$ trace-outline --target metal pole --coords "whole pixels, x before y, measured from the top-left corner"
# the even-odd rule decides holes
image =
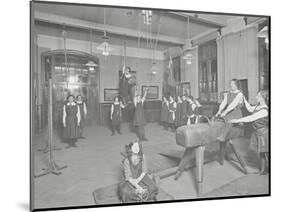
[[[53,137],[53,112],[52,108],[53,104],[52,93],[52,88],[53,88],[52,84],[52,80],[50,77],[49,82],[49,100],[48,119],[49,122],[48,125],[49,130],[48,135],[49,147],[48,145],[49,153],[49,159],[48,163],[47,168],[44,168],[42,173],[40,173],[34,176],[36,178],[44,176],[50,174],[59,175],[62,173],[59,171],[68,167],[66,165],[61,167],[58,166],[53,159],[52,147]]]
[[[52,111],[53,106],[52,91],[52,86],[53,88],[52,82],[52,78],[50,78],[49,81],[49,115],[48,113],[49,117],[49,158],[51,162],[53,158],[52,150],[51,152],[52,149],[53,135],[53,109]]]

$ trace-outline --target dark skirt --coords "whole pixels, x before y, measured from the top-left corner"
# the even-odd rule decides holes
[[[158,189],[154,180],[152,179],[146,174],[143,178],[139,184],[142,188],[147,189],[147,191],[143,196],[139,196],[141,195],[135,193],[135,188],[127,181],[123,182],[118,185],[118,195],[120,199],[123,203],[138,202],[151,201],[155,200],[156,197],[158,193]]]
[[[114,112],[112,116],[112,124],[113,126],[117,126],[121,124],[121,116],[120,112],[119,114],[115,112]]]
[[[252,134],[251,139],[250,148],[259,153],[265,153],[269,151],[268,147],[269,139],[268,128],[261,128],[263,129],[259,129]]]
[[[80,136],[82,136],[83,131],[86,124],[86,120],[84,112],[81,114],[81,119],[78,127],[79,129]]]
[[[238,108],[235,109],[230,112],[225,116],[225,120],[228,121],[234,119],[238,119],[243,117],[242,111]]]
[[[79,132],[79,128],[77,124],[77,119],[76,115],[74,116],[67,116],[66,119],[66,127],[64,129],[64,138],[67,139],[74,139],[78,138],[80,133]]]
[[[145,126],[146,124],[145,116],[144,115],[144,111],[143,104],[141,103],[137,103],[135,111],[133,125],[136,126]]]
[[[177,127],[181,126],[183,121],[181,120],[183,119],[182,114],[182,103],[178,103],[177,106],[175,114],[175,124]]]
[[[229,121],[233,119],[238,119],[243,117],[242,112],[240,109],[236,108],[230,112],[225,116],[225,120],[227,123],[226,122],[225,127],[221,128],[222,131],[220,136],[219,137],[218,136],[219,140],[223,140],[225,141],[229,140],[233,138],[235,138],[242,134],[244,133],[244,129],[243,125],[239,124],[235,124],[229,123],[227,122]]]
[[[170,112],[169,110],[168,117],[168,123],[171,124],[175,124],[175,119],[173,119],[173,112]]]
[[[112,120],[112,124],[113,126],[117,126],[121,124],[121,117],[119,115],[115,115],[113,114]]]
[[[161,110],[161,114],[160,118],[161,122],[167,122],[168,120],[168,115],[169,111],[168,110],[168,106],[166,105],[164,105]]]

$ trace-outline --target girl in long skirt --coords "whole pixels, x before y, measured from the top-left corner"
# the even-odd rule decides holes
[[[143,105],[147,94],[147,90],[146,89],[143,97],[139,96],[141,95],[136,95],[134,99],[135,112],[134,115],[133,125],[136,127],[138,136],[141,142],[142,141],[148,141],[148,140],[145,135],[145,128],[146,122],[144,114],[144,110]]]
[[[183,117],[182,116],[182,103],[183,103],[181,98],[179,95],[177,98],[177,105],[175,115],[175,124],[176,128],[181,126]]]
[[[124,174],[125,180],[118,185],[118,195],[120,199],[123,203],[152,201],[155,200],[158,192],[158,189],[155,178],[150,174],[148,172],[146,164],[145,155],[143,154],[141,145],[137,141],[126,146],[126,156],[122,163],[123,167]]]
[[[268,126],[268,91],[264,90],[262,90],[257,94],[256,99],[258,103],[256,106],[251,106],[244,98],[244,102],[247,109],[252,114],[248,116],[238,119],[233,119],[229,121],[232,123],[243,123],[254,122],[252,123],[253,129],[253,133],[251,137],[251,145],[252,149],[259,153],[260,159],[260,170],[259,174],[264,175],[268,173],[268,171],[266,168],[266,163],[268,159],[268,145],[269,141]]]
[[[165,98],[167,97],[163,97],[161,112],[160,119],[162,126],[163,124],[164,129],[167,129],[168,125],[167,127],[168,115],[169,111],[168,110],[168,104],[169,104],[167,99]]]
[[[66,103],[63,107],[63,118],[64,134],[64,138],[67,142],[70,145],[66,148],[72,147],[76,147],[76,143],[78,138],[79,138],[79,126],[81,118],[80,113],[79,107],[78,106],[74,101],[74,97],[73,95],[69,95],[67,98],[67,102]]]
[[[76,97],[77,101],[76,102],[79,108],[80,112],[81,119],[79,127],[79,138],[86,138],[83,135],[83,133],[85,125],[87,113],[87,109],[86,104],[83,100],[81,95],[79,95]]]
[[[177,106],[176,102],[175,102],[173,97],[171,95],[169,98],[169,105],[168,122],[169,126],[173,132],[174,130],[175,132],[175,114]]]
[[[110,116],[112,123],[112,136],[115,135],[115,130],[120,134],[122,134],[120,130],[120,127],[122,119],[122,108],[126,108],[125,107],[119,100],[119,97],[115,97],[114,100],[113,104],[111,105],[111,109]]]
[[[186,97],[184,94],[182,97],[182,110],[181,115],[182,113],[181,126],[182,126],[187,124],[188,114],[189,106],[189,102],[188,102]]]

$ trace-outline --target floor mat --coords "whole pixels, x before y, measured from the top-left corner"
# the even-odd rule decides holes
[[[238,167],[233,164],[235,162],[226,161],[223,167],[216,161],[205,164],[204,169],[203,195],[204,196],[208,194],[214,195],[211,192],[228,184],[232,184],[233,181],[245,176]],[[176,199],[190,199],[197,198],[197,191],[195,177],[195,170],[196,169],[192,168],[187,171],[183,172],[182,176],[178,180],[174,180],[174,176],[170,176],[161,180],[160,187]],[[225,196],[223,189],[222,192],[217,194],[219,196]],[[235,186],[233,186],[228,189],[235,191]],[[244,194],[251,191],[245,188]],[[263,186],[260,192],[266,192]],[[253,192],[255,192],[255,185],[252,185]]]
[[[216,197],[229,196],[229,197],[233,196],[254,195],[264,195],[269,194],[269,179],[268,175],[263,175],[261,176],[257,174],[249,174],[233,181],[230,183],[203,195],[203,197]]]
[[[103,187],[98,189],[93,192],[93,196],[95,204],[119,204],[121,203],[119,200],[117,193],[117,188],[118,184],[114,184],[109,186]],[[159,189],[159,192],[157,196],[157,201],[162,201],[173,200],[174,198],[166,192],[161,189]]]

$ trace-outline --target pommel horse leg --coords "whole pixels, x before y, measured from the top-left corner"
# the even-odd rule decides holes
[[[231,148],[235,155],[238,160],[238,161],[242,167],[245,174],[249,174],[248,173],[245,162],[244,161],[241,156],[236,149],[232,141],[233,140],[229,140],[229,143]]]
[[[189,161],[188,155],[189,156],[191,154],[194,149],[195,148],[186,148],[182,158],[181,157],[181,161],[180,162],[174,178],[176,180],[178,180],[181,175],[185,169],[186,166]]]
[[[220,148],[220,156],[219,161],[220,165],[224,165],[224,161],[226,152],[226,142],[221,141],[219,142]]]
[[[196,148],[196,173],[197,189],[197,195],[200,196],[203,192],[203,172],[204,160],[204,156],[205,146],[200,146]]]

